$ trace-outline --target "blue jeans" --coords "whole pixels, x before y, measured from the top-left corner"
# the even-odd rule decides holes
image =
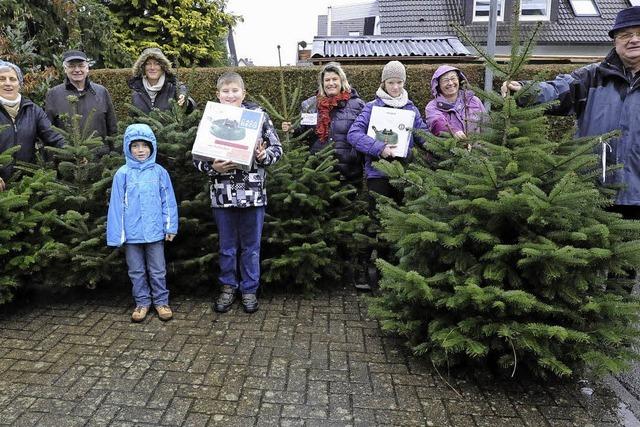
[[[240,289],[241,293],[251,293],[255,294],[259,285],[260,271],[260,253],[261,237],[264,220],[265,207],[236,208],[212,208],[218,229],[219,243],[219,263],[220,267],[219,282],[223,285],[228,285],[235,289]]]
[[[125,254],[128,267],[128,274],[132,283],[132,291],[136,306],[140,306],[149,307],[152,303],[156,306],[168,305],[169,292],[166,285],[166,270],[164,254],[164,240],[152,243],[134,244],[125,244]]]

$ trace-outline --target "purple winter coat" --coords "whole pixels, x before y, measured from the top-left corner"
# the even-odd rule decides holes
[[[377,96],[375,100],[367,103],[360,114],[354,122],[349,130],[347,137],[348,142],[355,147],[357,151],[362,152],[365,156],[365,175],[367,179],[376,178],[387,178],[384,173],[372,166],[372,162],[379,160],[381,154],[385,146],[384,142],[374,139],[367,135],[371,114],[373,106],[392,108],[387,105]],[[413,128],[428,131],[426,126],[417,107],[409,100],[402,109],[415,111],[415,116]],[[413,145],[414,135],[411,135],[409,142],[409,158]],[[425,141],[416,135],[416,142],[423,146]]]
[[[480,99],[470,90],[459,89],[458,97],[454,103],[450,103],[444,96],[439,93],[438,86],[438,81],[441,76],[451,71],[455,71],[459,74],[460,85],[467,81],[466,77],[459,69],[446,65],[442,65],[436,70],[431,80],[431,88],[434,99],[429,102],[425,109],[425,120],[431,132],[435,135],[440,135],[444,132],[453,134],[458,131],[462,131],[466,134],[479,131],[479,123],[486,110]]]

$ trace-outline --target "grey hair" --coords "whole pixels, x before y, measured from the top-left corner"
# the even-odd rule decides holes
[[[24,80],[22,72],[18,66],[13,63],[6,61],[0,60],[0,71],[9,70],[11,70],[15,72],[19,81],[21,87],[23,84]]]
[[[323,67],[318,75],[318,93],[323,96],[327,96],[324,90],[323,83],[324,75],[328,72],[332,72],[337,74],[340,78],[341,82],[341,91],[351,92],[351,87],[349,83],[345,73],[341,66],[338,62],[329,62]]]

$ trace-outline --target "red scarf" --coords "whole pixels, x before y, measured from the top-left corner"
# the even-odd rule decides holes
[[[327,142],[329,136],[330,124],[331,120],[330,113],[341,101],[346,101],[350,99],[352,93],[343,91],[334,96],[326,97],[318,95],[317,100],[318,119],[315,131],[318,136],[321,143],[323,144]]]

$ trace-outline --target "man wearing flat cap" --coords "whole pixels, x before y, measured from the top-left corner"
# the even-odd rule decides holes
[[[88,132],[94,131],[97,136],[101,137],[105,141],[106,136],[114,136],[117,132],[117,121],[111,97],[107,89],[103,86],[91,81],[89,77],[89,62],[84,52],[77,50],[70,50],[63,53],[63,65],[65,76],[64,82],[50,89],[47,93],[45,103],[45,110],[53,125],[66,130],[70,130],[70,118],[74,111],[68,97],[73,96],[77,98],[76,111],[81,117],[80,126],[84,130],[86,123]],[[104,151],[108,151],[108,146]]]
[[[558,100],[559,104],[549,107],[548,114],[565,115],[575,114],[577,118],[577,137],[596,136],[615,130],[621,130],[620,137],[611,139],[602,149],[602,163],[608,167],[621,163],[623,167],[602,175],[604,183],[621,185],[611,210],[618,212],[628,219],[640,219],[640,6],[625,8],[618,13],[609,34],[613,41],[614,47],[602,62],[591,64],[576,70],[570,74],[559,75],[553,80],[537,84],[533,87],[538,90],[534,103],[542,103]],[[508,92],[521,90],[525,82],[508,81],[503,83],[502,92],[505,97]],[[521,97],[519,101],[528,102]]]

